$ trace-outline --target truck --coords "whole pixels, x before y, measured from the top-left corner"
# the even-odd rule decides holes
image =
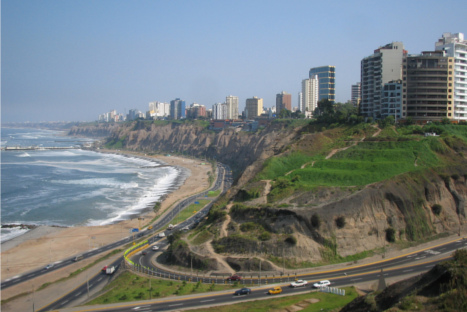
[[[115,271],[115,266],[108,266],[106,269],[106,274],[110,275],[114,273]]]
[[[174,227],[174,225],[170,224],[168,226],[168,230],[172,230]]]

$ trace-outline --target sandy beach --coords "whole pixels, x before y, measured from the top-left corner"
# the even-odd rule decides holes
[[[129,235],[130,229],[148,224],[156,215],[161,214],[176,201],[195,193],[200,192],[208,187],[208,172],[213,171],[210,163],[203,164],[200,160],[184,158],[173,156],[148,156],[143,154],[128,152],[118,152],[121,154],[158,159],[168,165],[183,167],[188,169],[189,173],[183,185],[177,190],[167,195],[161,204],[161,208],[156,214],[152,210],[139,216],[145,220],[140,220],[136,217],[131,220],[122,221],[116,224],[102,226],[61,228],[55,227],[41,226],[2,244],[1,259],[1,280],[5,280],[24,273],[81,253],[91,249],[111,243]],[[39,286],[46,282],[54,281],[66,276],[78,268],[73,265],[41,277],[41,281],[35,284]],[[21,284],[2,290],[2,300],[22,291]],[[93,260],[79,261],[75,266],[82,266]]]

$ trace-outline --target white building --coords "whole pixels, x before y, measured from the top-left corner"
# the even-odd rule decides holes
[[[148,114],[153,118],[159,118],[168,117],[170,114],[170,103],[167,103],[155,101],[153,102],[149,102],[149,109]]]
[[[226,101],[225,102],[227,113],[227,118],[225,119],[238,119],[239,113],[238,107],[239,105],[239,100],[237,96],[234,96],[230,95],[226,97]]]
[[[227,116],[228,111],[227,109],[227,105],[224,103],[217,103],[212,105],[212,119],[215,120],[223,120],[228,119]]]
[[[373,54],[361,60],[361,99],[360,110],[362,114],[369,117],[380,118],[381,116],[381,94],[383,85],[389,82],[402,79],[402,64],[403,56],[407,55],[402,42],[392,42],[375,50]]]
[[[448,33],[444,33],[440,39],[435,44],[435,50],[444,50],[447,56],[454,57],[454,82],[447,82],[453,84],[454,94],[454,114],[453,119],[460,121],[467,121],[467,40],[464,39],[464,33],[458,33],[454,34]]]
[[[312,115],[317,106],[319,95],[319,83],[318,76],[316,75],[312,78],[302,80],[302,101],[300,107],[300,111],[304,114],[306,118],[311,118]]]

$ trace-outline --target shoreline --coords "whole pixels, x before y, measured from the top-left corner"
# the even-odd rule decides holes
[[[1,251],[2,261],[1,270],[2,280],[4,280],[42,266],[70,257],[97,247],[112,243],[130,235],[130,229],[137,227],[142,227],[157,216],[163,214],[167,208],[179,200],[190,195],[201,191],[209,187],[208,174],[212,169],[210,163],[202,164],[202,160],[186,158],[175,156],[151,155],[130,151],[99,150],[99,152],[119,154],[123,156],[142,158],[172,167],[183,171],[177,178],[178,182],[173,184],[171,191],[161,197],[159,210],[155,213],[150,207],[156,203],[149,204],[145,209],[140,210],[126,220],[120,220],[112,224],[92,226],[76,226],[63,228],[46,226],[40,226],[1,244]],[[31,257],[32,253],[36,256]]]

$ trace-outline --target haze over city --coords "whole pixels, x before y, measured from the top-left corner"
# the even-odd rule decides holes
[[[146,111],[150,101],[170,101],[176,98],[182,98],[188,105],[194,102],[210,107],[231,95],[239,96],[239,109],[243,110],[246,98],[257,96],[263,98],[265,107],[273,107],[277,93],[284,91],[292,94],[292,105],[297,106],[301,80],[307,78],[310,67],[336,65],[336,102],[347,102],[350,98],[351,85],[360,81],[360,61],[379,47],[393,41],[401,41],[410,54],[417,54],[423,51],[434,50],[434,44],[444,32],[467,32],[466,2],[454,0],[442,1],[334,1],[330,3],[319,1],[67,1],[52,0],[46,1],[3,0],[1,9],[2,27],[2,122],[45,121],[94,121],[100,113],[115,109],[123,114],[134,108]]]

